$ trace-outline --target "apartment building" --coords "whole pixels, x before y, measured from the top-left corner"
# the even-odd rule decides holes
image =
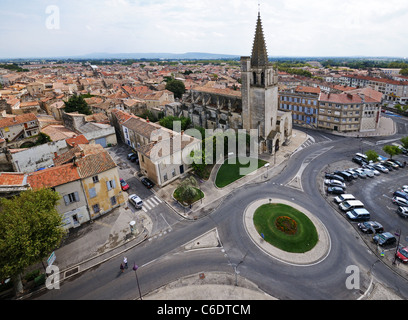
[[[281,91],[279,93],[279,110],[284,111],[292,111],[292,119],[294,124],[301,125],[311,126],[316,128],[318,123],[318,116],[319,98],[321,91],[320,87],[297,86],[296,89],[292,89]]]

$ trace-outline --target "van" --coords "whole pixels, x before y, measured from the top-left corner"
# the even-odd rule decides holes
[[[352,181],[353,180],[353,176],[349,173],[346,171],[335,171],[334,174],[337,175],[341,176],[344,180],[348,181]]]
[[[356,153],[355,156],[365,159],[367,159],[367,155],[360,153]]]
[[[355,197],[351,194],[343,194],[341,195],[340,195],[334,198],[335,202],[339,203],[339,204],[345,201],[351,200],[355,200]]]
[[[366,221],[370,220],[370,214],[366,209],[362,208],[356,208],[358,209],[353,209],[345,213],[350,220],[357,221]]]
[[[364,204],[361,201],[357,200],[347,200],[349,201],[345,201],[339,204],[339,206],[342,211],[348,211],[359,208],[364,208]]]

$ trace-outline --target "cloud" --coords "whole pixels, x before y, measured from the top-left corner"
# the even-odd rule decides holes
[[[80,1],[22,0],[18,1],[2,0],[2,12],[0,12],[0,34],[2,41],[8,44],[0,54],[8,57],[30,55],[52,55],[56,52],[64,52],[68,55],[80,52],[87,53],[106,51],[111,52],[181,52],[198,51],[230,54],[249,55],[252,47],[258,9],[257,0],[183,0],[94,0]],[[406,39],[408,35],[408,3],[402,0],[381,1],[377,0],[325,0],[276,0],[261,2],[261,14],[269,55],[278,55],[397,55],[404,56],[408,50]],[[45,28],[45,8],[49,5],[56,5],[60,7],[61,21],[61,30],[51,32]]]

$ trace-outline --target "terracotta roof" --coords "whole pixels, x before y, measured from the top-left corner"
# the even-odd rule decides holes
[[[26,174],[22,173],[11,173],[3,172],[1,173],[0,174],[0,185],[3,186],[19,186],[24,185],[27,183],[26,178]]]
[[[337,94],[333,94],[321,93],[319,101],[338,103],[345,104],[355,104],[362,103],[362,100],[360,96],[356,94],[345,93]]]
[[[122,124],[133,117],[136,117],[123,111],[118,109],[115,109],[110,112],[115,115],[118,120],[119,123]]]
[[[38,121],[38,120],[35,114],[31,113],[27,113],[27,114],[18,115],[10,117],[1,118],[0,121],[0,128],[9,127],[26,123],[32,121]]]
[[[199,87],[195,87],[192,89],[193,91],[204,92],[209,93],[222,95],[233,96],[239,98],[242,96],[241,91],[237,90],[225,89],[214,88],[201,86],[197,86]]]
[[[66,139],[67,144],[72,147],[76,145],[83,144],[89,144],[89,142],[85,137],[84,135],[78,135],[80,136],[75,136],[71,138]]]
[[[102,149],[101,151],[95,154],[87,154],[82,158],[76,161],[76,163],[80,177],[83,178],[94,176],[98,174],[117,167],[116,163],[113,160],[109,153],[100,146]],[[93,146],[99,146],[98,144]]]
[[[137,117],[133,117],[123,123],[123,127],[124,126],[138,134],[145,137],[150,139],[153,132],[154,132],[161,129],[167,132],[171,135],[173,134],[173,131],[163,127],[157,124],[149,122],[144,119]]]
[[[49,188],[54,187],[78,180],[80,179],[77,169],[73,164],[67,164],[62,166],[58,166],[31,173],[28,176],[28,182],[32,189]]]
[[[319,94],[321,91],[320,87],[313,87],[303,86],[299,86],[296,88],[296,92],[297,92],[314,93]]]

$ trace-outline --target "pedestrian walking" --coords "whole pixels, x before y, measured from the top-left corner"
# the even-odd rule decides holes
[[[124,270],[124,267],[122,263],[121,262],[120,269],[123,274]]]
[[[124,262],[123,260],[124,266],[127,270],[128,266],[127,257],[124,257]]]

